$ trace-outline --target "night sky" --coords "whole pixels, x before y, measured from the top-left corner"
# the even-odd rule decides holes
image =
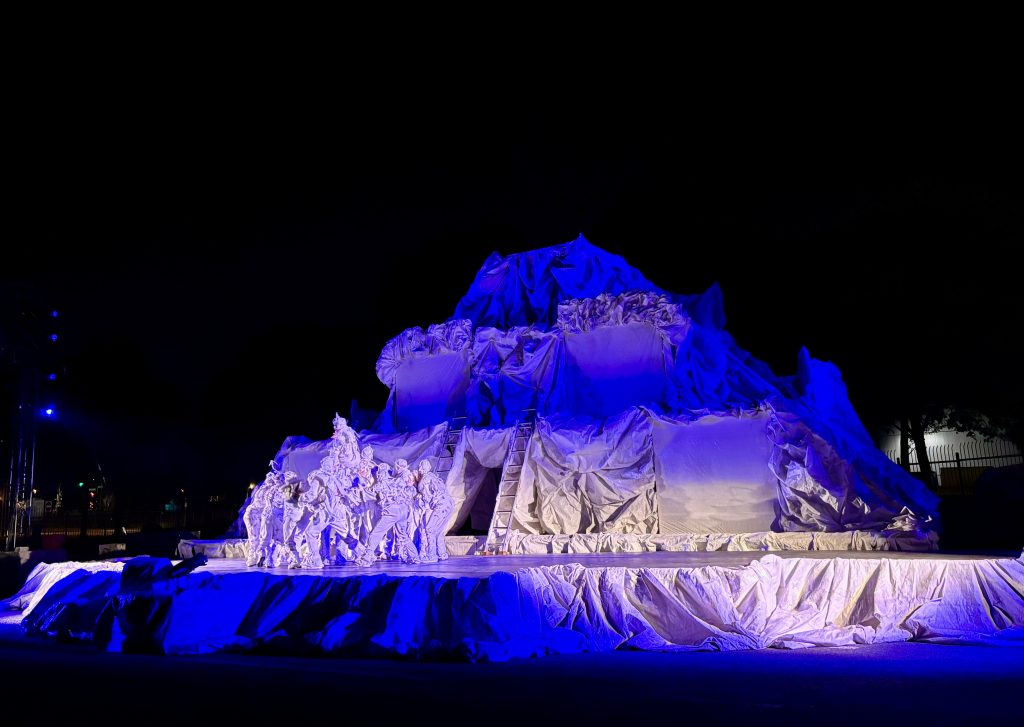
[[[1010,261],[1022,242],[1020,169],[1007,156],[965,143],[928,166],[901,157],[902,142],[891,137],[881,148],[843,133],[745,134],[742,120],[711,133],[598,108],[553,117],[488,109],[448,115],[361,110],[326,119],[298,108],[293,119],[262,113],[259,102],[228,113],[203,103],[132,102],[92,97],[73,108],[73,125],[50,104],[37,114],[21,139],[26,163],[10,201],[18,221],[7,241],[1,279],[6,290],[59,310],[61,376],[46,393],[61,413],[41,439],[39,482],[73,481],[97,462],[124,497],[165,501],[178,485],[239,499],[288,434],[325,438],[335,411],[348,412],[352,400],[380,410],[388,393],[373,371],[382,344],[404,328],[446,320],[490,251],[508,253],[565,242],[582,232],[593,244],[620,255],[663,289],[689,294],[720,282],[729,329],[740,345],[782,374],[794,373],[800,345],[840,366],[857,409],[871,428],[899,415],[907,400],[963,404],[998,414],[1021,410],[1020,324],[1024,317],[1021,269]],[[937,130],[913,146],[918,153],[941,142]]]

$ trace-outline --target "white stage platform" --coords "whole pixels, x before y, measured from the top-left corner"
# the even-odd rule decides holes
[[[677,552],[665,551],[652,553],[607,553],[483,556],[452,556],[448,560],[432,564],[405,564],[395,561],[380,561],[369,567],[358,567],[351,565],[331,566],[318,570],[275,568],[271,569],[247,567],[244,560],[233,558],[210,559],[207,564],[196,569],[196,573],[207,572],[222,575],[244,573],[266,573],[284,576],[309,576],[343,578],[384,574],[395,577],[426,576],[445,579],[454,579],[466,577],[485,578],[498,573],[514,574],[525,569],[559,567],[577,565],[587,569],[690,569],[710,567],[739,568],[769,556],[785,559],[807,559],[817,561],[844,559],[873,561],[886,560],[914,561],[919,560],[932,563],[951,561],[992,561],[993,557],[982,555],[942,555],[934,553],[887,553],[883,556],[875,552],[853,551],[842,552],[824,551],[797,552],[787,551],[774,553],[755,551]]]
[[[241,560],[216,559],[191,573],[167,578],[168,561],[152,558],[129,567],[117,562],[43,565],[35,571],[25,589],[7,604],[25,613],[23,623],[28,634],[75,636],[113,651],[151,651],[183,654],[228,651],[487,660],[581,651],[794,648],[908,641],[1024,645],[1024,559],[923,553],[807,552],[732,552],[506,556],[457,556],[439,564],[414,566],[382,561],[367,569],[343,565],[321,571],[248,569]]]
[[[891,551],[908,552],[937,551],[939,538],[935,532],[891,531],[853,531],[840,532],[802,532],[702,533],[634,535],[610,533],[597,533],[562,535],[534,535],[512,532],[506,545],[513,555],[616,553],[756,551],[774,552],[793,551]],[[201,553],[210,558],[246,558],[245,539],[217,539],[213,540],[180,540],[178,547],[178,555],[185,559]],[[445,541],[449,555],[458,556],[482,553],[486,546],[486,536],[446,536]]]

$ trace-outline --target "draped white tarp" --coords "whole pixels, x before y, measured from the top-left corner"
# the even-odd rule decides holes
[[[494,508],[497,484],[509,445],[512,428],[488,430],[464,429],[453,459],[453,465],[446,479],[447,488],[454,501],[453,512],[448,531],[457,530],[469,519],[474,530],[485,530],[489,527]]]
[[[938,535],[933,531],[922,533],[902,531],[854,531],[838,532],[769,532],[645,534],[599,533],[573,534],[530,534],[512,531],[505,545],[510,553],[518,555],[605,553],[686,552],[737,551],[882,551],[925,552],[938,550]]]
[[[414,468],[423,459],[430,459],[434,463],[441,451],[445,434],[448,429],[447,423],[443,422],[431,427],[402,434],[359,433],[359,447],[373,446],[374,459],[393,465],[397,459],[404,459]]]
[[[768,466],[772,445],[766,430],[769,416],[762,412],[740,412],[735,415],[723,416],[710,415],[697,418],[673,417],[651,415],[661,534],[684,533],[750,533],[771,530],[776,517],[778,486],[775,476]]]
[[[179,541],[177,549],[178,556],[183,559],[191,558],[198,554],[206,555],[210,559],[234,559],[243,560],[248,556],[247,539],[227,538],[219,540],[205,540],[183,539]],[[457,556],[474,554],[483,550],[486,542],[484,536],[446,536],[445,541],[446,552],[451,556]]]
[[[858,471],[795,416],[766,404],[763,408],[727,412],[693,411],[668,416],[646,407],[633,407],[611,418],[539,416],[526,455],[513,512],[512,530],[529,535],[565,535],[587,533],[673,534],[789,532],[922,531],[920,519],[871,480]],[[498,480],[508,450],[511,428],[489,429],[465,428],[445,480],[455,504],[448,531],[458,530],[469,520],[475,531],[488,529]],[[373,445],[376,459],[392,464],[401,457],[415,467],[425,457],[437,464],[448,429],[444,423],[406,433],[360,433],[360,445]],[[287,442],[277,457],[282,466],[304,476],[326,456],[328,443],[294,439]]]
[[[612,415],[639,404],[658,406],[668,400],[665,350],[668,345],[657,328],[645,323],[631,323],[623,325],[601,327],[581,333],[565,333],[565,357],[564,384],[567,406],[564,411],[596,417]]]
[[[564,420],[554,417],[539,420],[529,446],[514,507],[514,529],[536,533],[587,533],[591,532],[646,533],[656,532],[658,519],[650,422],[642,409],[631,409],[618,416],[601,419],[582,419]]]
[[[470,369],[469,352],[465,350],[457,353],[446,353],[428,356],[409,357],[397,370],[393,401],[393,415],[400,424],[399,431],[444,421],[452,417],[465,414],[466,393],[470,385]]]
[[[173,654],[260,650],[364,656],[416,655],[422,658],[496,660],[544,654],[621,649],[658,650],[733,650],[835,646],[889,642],[974,643],[1024,646],[1024,560],[939,556],[809,558],[768,555],[748,563],[663,568],[566,565],[538,566],[484,577],[404,578],[381,573],[345,578],[291,577],[272,573],[220,574],[206,570],[167,578],[170,562],[159,559],[147,569],[118,562],[112,572],[87,572],[87,564],[40,565],[30,578],[31,586],[0,606],[22,610],[26,633],[78,639],[111,651],[138,649]]]
[[[514,530],[532,534],[615,533],[734,533],[770,531],[775,520],[778,485],[768,464],[772,445],[766,434],[767,415],[762,413],[676,417],[659,416],[639,407],[615,417],[597,419],[548,417],[540,419],[530,445],[515,507]]]
[[[416,430],[464,412],[470,427],[511,427],[526,408],[543,417],[613,417],[636,406],[684,420],[694,411],[739,412],[765,407],[773,411],[771,468],[777,480],[779,510],[770,527],[791,532],[890,528],[937,529],[938,501],[934,493],[878,451],[850,403],[838,369],[800,350],[797,376],[776,376],[768,366],[742,349],[727,331],[721,291],[716,285],[699,295],[680,295],[661,290],[620,257],[596,248],[581,236],[570,243],[504,256],[493,254],[482,266],[453,318],[439,325],[405,330],[385,345],[377,366],[378,378],[391,389],[387,407],[373,428],[382,432]],[[763,529],[767,508],[754,467],[760,443],[750,453],[731,446],[734,456],[715,466],[726,491],[711,494],[711,477],[699,481],[714,501],[698,501],[698,487],[681,468],[697,450],[671,455],[657,476],[669,476],[671,507],[697,516],[688,529]],[[555,527],[593,527],[583,514],[569,515],[554,509]],[[528,530],[544,529],[545,512],[517,513],[518,522]],[[654,426],[658,440],[671,439],[667,426]],[[580,511],[592,505],[592,493],[576,500]],[[549,501],[572,500],[552,492]],[[738,504],[738,512],[728,513],[730,501]],[[664,526],[673,529],[674,510]]]

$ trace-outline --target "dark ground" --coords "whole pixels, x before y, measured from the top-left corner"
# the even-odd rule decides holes
[[[407,718],[414,724],[574,723],[693,724],[847,724],[986,725],[1019,724],[1024,683],[1024,648],[908,644],[722,653],[658,653],[620,652],[549,657],[492,664],[436,663],[227,655],[176,657],[103,653],[87,647],[25,640],[11,625],[0,628],[0,681],[4,691],[2,725],[51,724],[72,718],[83,723],[146,724],[263,724],[269,719],[308,724],[309,720],[388,725]]]

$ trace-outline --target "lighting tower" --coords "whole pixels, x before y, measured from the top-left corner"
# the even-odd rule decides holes
[[[36,455],[36,431],[40,421],[55,420],[59,412],[54,398],[60,380],[62,339],[60,311],[48,305],[40,305],[36,291],[27,286],[9,286],[0,300],[0,409],[5,416],[0,417],[0,451],[8,463],[6,475],[0,485],[0,549],[13,550],[31,531],[32,504]]]

